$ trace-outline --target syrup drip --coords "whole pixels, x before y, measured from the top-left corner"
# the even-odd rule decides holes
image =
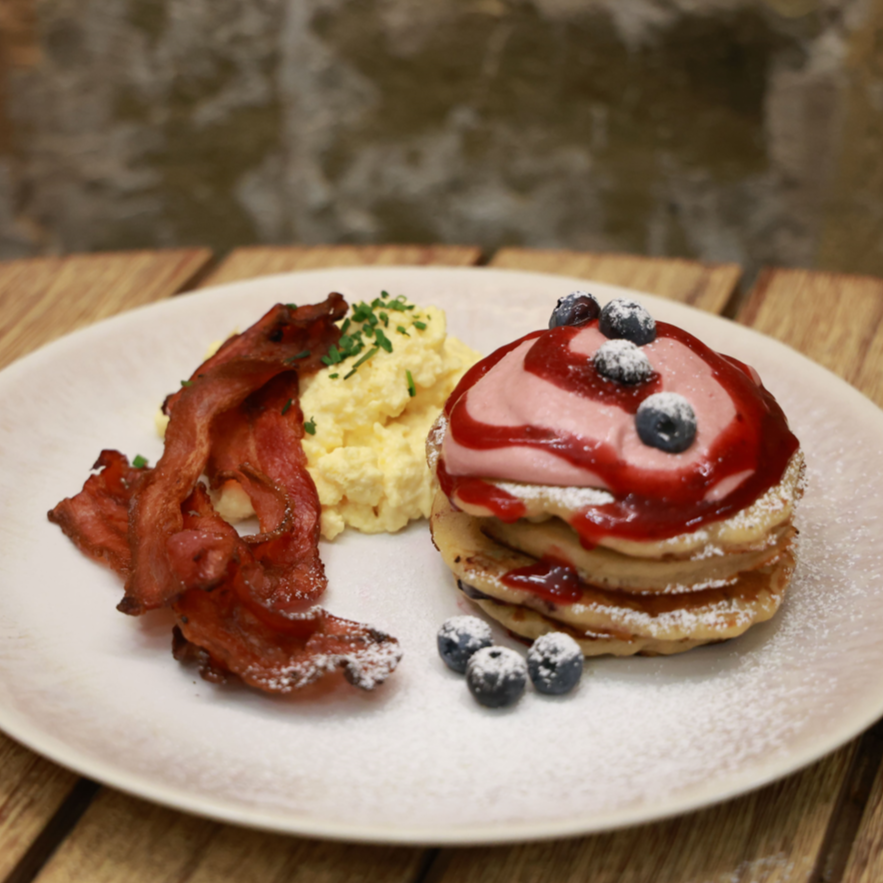
[[[644,399],[660,389],[661,379],[655,375],[646,383],[630,386],[606,380],[595,371],[591,359],[570,352],[569,342],[583,327],[564,326],[530,334],[497,351],[465,374],[446,405],[452,435],[464,447],[486,450],[516,445],[543,450],[600,476],[617,499],[609,505],[586,508],[569,521],[589,549],[608,536],[640,540],[658,540],[695,530],[707,523],[723,519],[746,507],[779,481],[798,444],[778,403],[766,389],[756,385],[747,366],[737,360],[716,353],[687,332],[666,323],[657,323],[657,339],[670,338],[689,348],[711,368],[713,374],[735,406],[736,416],[711,446],[708,457],[686,469],[664,472],[645,470],[620,460],[612,446],[543,427],[490,425],[474,419],[466,408],[467,391],[509,352],[527,340],[537,340],[525,356],[525,370],[580,397],[613,404],[633,414]],[[441,487],[450,499],[456,494],[462,502],[483,506],[503,521],[513,522],[526,511],[515,497],[479,478],[449,475],[440,459],[438,473]],[[707,490],[727,477],[747,470],[752,474],[723,499],[712,501],[704,500]]]
[[[582,595],[581,582],[577,573],[572,567],[548,557],[531,565],[509,571],[501,577],[501,581],[511,589],[529,591],[546,601],[553,603],[574,604]]]

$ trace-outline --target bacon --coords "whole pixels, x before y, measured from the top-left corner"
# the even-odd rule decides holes
[[[119,451],[103,451],[81,493],[60,503],[48,514],[84,553],[126,577],[126,593],[118,608],[131,615],[166,606],[174,612],[173,653],[177,659],[196,659],[204,678],[221,683],[231,672],[259,690],[288,693],[339,669],[356,686],[371,690],[393,671],[402,655],[397,641],[375,628],[335,617],[320,607],[308,608],[325,589],[326,581],[318,549],[321,510],[302,447],[303,417],[298,401],[299,373],[314,370],[340,332],[333,323],[347,310],[341,295],[331,294],[324,304],[296,309],[277,305],[245,333],[231,339],[193,374],[190,385],[166,399],[164,408],[170,416],[164,455],[154,469],[134,469]],[[259,519],[261,533],[243,538],[214,511],[206,488],[199,480],[204,473],[214,487],[235,479],[248,493]]]
[[[339,331],[333,323],[347,311],[343,296],[333,293],[320,305],[292,309],[281,304],[274,307],[251,328],[231,339],[196,371],[187,385],[165,401],[165,409],[171,418],[166,431],[164,455],[142,483],[129,511],[129,543],[132,550],[132,569],[119,610],[135,615],[166,605],[179,589],[169,568],[165,548],[170,537],[182,529],[181,505],[192,491],[208,462],[212,441],[212,424],[218,416],[237,407],[253,392],[301,361],[303,369],[320,364],[320,358],[339,337]]]
[[[116,450],[103,450],[92,468],[101,471],[87,479],[82,490],[72,498],[65,498],[48,513],[49,520],[58,525],[83,554],[113,570],[125,578],[129,575],[131,568],[131,553],[128,541],[128,510],[135,488],[147,471],[131,467],[127,458]]]

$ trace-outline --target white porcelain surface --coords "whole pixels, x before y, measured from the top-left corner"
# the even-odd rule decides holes
[[[528,692],[515,709],[491,712],[474,704],[461,678],[448,671],[436,655],[434,634],[445,617],[468,609],[430,543],[425,522],[394,536],[369,537],[348,532],[322,549],[331,583],[323,604],[337,614],[374,623],[400,637],[405,654],[398,673],[373,696],[344,687],[319,701],[265,696],[239,686],[213,687],[171,658],[169,619],[163,612],[135,620],[114,610],[122,592],[117,577],[82,557],[44,514],[61,498],[77,492],[101,448],[112,447],[156,461],[162,449],[152,426],[157,405],[193,368],[210,342],[249,324],[275,301],[306,303],[337,289],[352,298],[373,298],[383,289],[447,309],[450,331],[484,353],[545,323],[557,296],[587,286],[605,299],[619,290],[562,277],[472,269],[358,268],[265,278],[184,296],[101,323],[40,350],[0,373],[0,728],[38,752],[112,786],[189,811],[262,828],[342,838],[395,842],[473,843],[589,832],[658,818],[744,792],[811,762],[855,735],[883,713],[883,523],[883,413],[848,385],[781,344],[715,317],[641,294],[655,317],[682,325],[712,346],[754,365],[782,404],[807,453],[810,486],[800,511],[801,564],[786,603],[776,618],[735,641],[672,657],[590,661],[577,694],[560,700]]]

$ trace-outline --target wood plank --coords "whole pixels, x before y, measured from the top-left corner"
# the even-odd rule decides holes
[[[766,334],[783,341],[850,382],[879,405],[883,405],[883,280],[877,278],[785,269],[771,269],[762,271],[739,320]]]
[[[794,776],[754,793],[707,810],[652,824],[582,839],[517,846],[458,850],[443,854],[433,876],[433,883],[540,883],[676,883],[791,883],[814,880],[817,857],[822,847],[828,819],[834,811],[855,747],[848,746],[812,768],[811,774]]]
[[[81,818],[74,835],[64,842],[35,879],[41,883],[62,883],[136,881],[143,883],[251,883],[290,883],[320,880],[338,883],[368,879],[401,883],[413,881],[423,859],[422,849],[351,845],[282,836],[238,828],[189,816],[104,789]]]
[[[234,251],[203,281],[202,287],[220,284],[277,273],[340,266],[381,265],[415,265],[470,266],[478,262],[482,252],[479,248],[470,246],[430,246],[408,245],[362,246],[260,246],[241,248]]]
[[[0,369],[20,357],[62,335],[124,310],[156,301],[183,289],[210,260],[212,254],[204,249],[182,249],[162,252],[127,252],[19,260],[0,264]]]
[[[872,738],[876,736],[876,751],[871,752],[876,769],[869,797],[866,802],[849,851],[842,878],[842,883],[877,883],[883,879],[883,766],[880,761],[883,750],[883,726],[879,723],[868,733]]]
[[[622,286],[676,300],[710,312],[721,314],[735,293],[741,277],[741,268],[735,264],[705,264],[678,258],[656,258],[619,254],[574,252],[550,250],[503,249],[488,263],[491,267],[568,275]]]
[[[205,265],[211,254],[201,249],[22,260],[0,264],[0,367],[58,336],[119,311],[176,293]],[[78,779],[75,775],[43,759],[0,734],[0,879],[5,879],[30,848],[69,795]]]
[[[312,840],[262,834],[203,820],[147,804],[105,788],[38,877],[39,883],[80,880],[187,881],[305,880],[352,881],[363,880],[369,867],[371,880],[411,881],[427,855],[423,849],[357,847]],[[480,257],[480,249],[453,247],[390,246],[309,248],[293,247],[252,247],[236,250],[199,284],[203,287],[274,273],[337,266],[423,264],[467,265]]]

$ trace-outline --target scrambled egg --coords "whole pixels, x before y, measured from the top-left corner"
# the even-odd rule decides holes
[[[395,532],[412,520],[429,516],[432,501],[431,478],[425,455],[425,437],[464,371],[479,359],[479,354],[446,333],[446,314],[436,307],[418,307],[401,298],[385,296],[367,304],[358,304],[343,322],[340,346],[328,355],[332,365],[301,381],[300,400],[307,432],[303,445],[322,508],[321,531],[324,538],[333,539],[348,525],[366,533]],[[217,510],[229,522],[254,515],[249,499],[238,485],[228,483],[214,502]]]

